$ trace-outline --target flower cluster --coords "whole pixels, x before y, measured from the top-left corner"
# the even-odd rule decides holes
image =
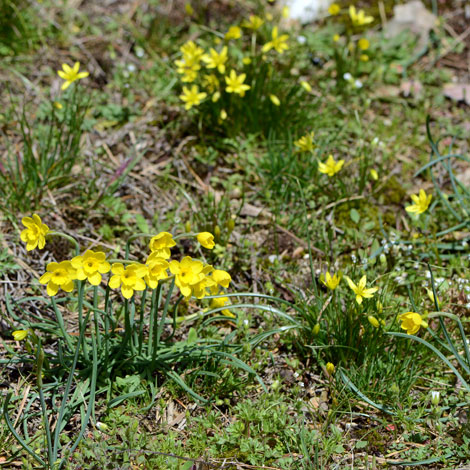
[[[161,232],[150,239],[149,246],[150,252],[145,263],[124,261],[111,263],[107,261],[105,253],[100,251],[87,250],[83,255],[76,256],[70,260],[49,263],[44,274],[40,277],[39,283],[47,285],[47,294],[54,297],[61,289],[66,292],[72,292],[75,280],[87,281],[93,286],[98,286],[102,281],[102,275],[111,272],[108,286],[112,289],[120,289],[124,298],[129,299],[133,296],[135,291],[142,291],[147,288],[154,289],[158,286],[158,282],[174,276],[176,285],[180,290],[181,294],[188,299],[192,296],[201,299],[208,295],[219,295],[223,289],[228,288],[232,278],[228,272],[218,269],[199,260],[186,256],[180,261],[171,258],[171,249],[177,245],[172,234],[168,232]],[[44,225],[38,215],[34,213],[33,218],[25,217],[22,221],[27,228],[21,233],[21,239],[27,243],[27,249],[32,249],[36,247],[43,248],[45,244],[44,236],[49,232],[48,226]],[[210,232],[202,232],[194,235],[200,245],[207,249],[215,248],[214,237]],[[225,305],[225,298],[220,306]]]
[[[223,107],[230,104],[230,95],[242,99],[252,88],[253,84],[248,81],[247,67],[255,60],[267,60],[267,54],[273,51],[282,55],[289,47],[287,34],[280,34],[278,25],[270,27],[266,20],[273,19],[272,15],[267,15],[266,19],[252,14],[248,19],[242,21],[240,26],[236,25],[231,26],[225,34],[222,40],[215,36],[211,39],[208,47],[203,49],[201,45],[192,40],[188,41],[181,46],[180,50],[181,56],[173,62],[182,83],[182,92],[179,97],[187,110],[197,107],[206,100],[221,103],[218,113],[219,119],[224,121],[228,116],[227,110]],[[282,105],[279,97],[266,90],[266,99],[276,106]],[[252,37],[252,42],[247,46],[242,39],[244,32],[249,33]],[[257,41],[261,41],[261,47],[255,48]],[[253,39],[258,36],[257,40]]]

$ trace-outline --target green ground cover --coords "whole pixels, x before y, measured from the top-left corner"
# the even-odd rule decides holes
[[[468,311],[470,299],[468,240],[470,201],[467,97],[458,86],[470,81],[464,64],[469,50],[461,5],[434,1],[427,6],[437,17],[421,37],[407,30],[388,36],[394,2],[333,5],[316,23],[301,26],[276,2],[219,0],[211,2],[69,2],[0,0],[0,273],[2,294],[0,298],[0,468],[89,469],[233,469],[431,468],[454,469],[470,464]]]

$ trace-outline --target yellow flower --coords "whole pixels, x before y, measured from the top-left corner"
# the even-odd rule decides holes
[[[315,145],[313,141],[314,136],[314,132],[313,131],[295,141],[294,144],[298,149],[298,151],[304,152],[308,152],[312,151],[315,147]]]
[[[241,25],[249,29],[256,30],[260,28],[263,25],[264,21],[263,19],[255,15],[250,15],[249,20],[247,21],[245,20]]]
[[[192,295],[192,291],[194,286],[202,281],[205,277],[205,273],[203,272],[204,266],[202,262],[198,260],[193,260],[191,257],[187,256],[180,262],[173,260],[169,263],[170,272],[175,275],[175,283],[180,290],[182,295],[187,298]]]
[[[20,236],[21,240],[27,244],[26,247],[27,251],[31,251],[37,247],[40,249],[44,248],[45,244],[45,236],[49,231],[48,226],[42,223],[41,218],[37,214],[33,214],[32,218],[28,217],[22,218],[22,224],[27,228],[21,232]]]
[[[126,267],[121,263],[113,263],[111,270],[113,274],[109,281],[110,288],[115,289],[121,288],[122,295],[127,299],[130,299],[133,295],[135,291],[141,291],[145,290],[146,285],[143,278],[147,275],[149,270],[148,267],[139,263],[135,263],[131,264]]]
[[[333,363],[329,362],[326,365],[326,370],[329,376],[333,375],[335,372],[335,367]]]
[[[290,10],[288,6],[284,6],[282,9],[282,10],[281,14],[283,18],[288,18],[290,13]]]
[[[152,253],[158,253],[154,255],[166,259],[170,258],[171,254],[170,249],[177,244],[173,239],[172,234],[168,232],[161,232],[155,236],[150,240],[149,247]]]
[[[360,280],[357,286],[348,276],[344,276],[350,287],[356,295],[356,301],[359,305],[362,304],[363,298],[372,298],[374,293],[379,289],[376,287],[367,289],[366,286],[367,279],[365,274]]]
[[[428,208],[432,198],[431,194],[427,195],[423,189],[420,188],[419,195],[413,194],[411,198],[414,204],[405,208],[406,212],[412,213],[421,214],[425,212]]]
[[[235,70],[231,70],[230,75],[225,77],[226,85],[227,83],[226,92],[229,93],[234,93],[238,94],[242,97],[244,96],[246,91],[250,89],[250,86],[243,83],[247,75],[243,73],[237,76]]]
[[[82,255],[72,258],[71,263],[73,268],[76,269],[76,275],[77,279],[82,280],[88,279],[88,280],[92,285],[96,286],[100,284],[102,279],[101,275],[109,272],[111,268],[110,264],[105,259],[106,256],[104,252],[93,252],[92,250],[88,250]]]
[[[15,341],[20,341],[24,340],[27,336],[28,334],[28,330],[17,330],[12,332],[12,335]]]
[[[335,34],[333,37],[333,41],[336,42],[338,42],[340,40],[340,36],[339,34]]]
[[[243,64],[248,65],[252,62],[252,59],[250,57],[246,56],[242,58],[242,62]]]
[[[204,247],[208,249],[213,249],[215,245],[214,240],[214,235],[209,232],[202,232],[198,234],[197,235],[197,239],[200,244]]]
[[[363,50],[363,51],[367,50],[370,46],[370,44],[369,40],[365,38],[362,38],[358,41],[358,45],[359,49]]]
[[[344,164],[344,160],[339,160],[337,163],[334,159],[332,155],[329,155],[328,159],[327,159],[326,163],[319,162],[319,171],[322,173],[326,174],[330,177],[334,176],[335,174],[339,172]]]
[[[339,276],[335,273],[332,277],[328,271],[325,276],[321,275],[320,280],[325,286],[331,290],[335,290],[339,284],[341,279],[341,273]]]
[[[206,67],[210,69],[215,68],[220,72],[218,73],[225,74],[225,63],[228,58],[228,50],[227,46],[224,46],[219,54],[215,49],[211,48],[208,54],[202,55],[202,60],[206,63]]]
[[[371,23],[375,19],[371,16],[366,16],[364,10],[362,10],[356,11],[356,10],[355,6],[351,5],[349,8],[349,14],[352,22],[354,26],[363,26]]]
[[[369,314],[368,319],[369,323],[375,328],[379,328],[380,327],[380,323],[379,322],[374,316],[370,315]]]
[[[276,95],[272,94],[269,95],[269,96],[272,103],[276,106],[280,106],[281,103],[279,99]]]
[[[371,169],[370,172],[371,177],[376,181],[378,180],[378,173],[375,169]]]
[[[180,98],[185,104],[185,109],[188,110],[195,106],[199,105],[203,99],[207,97],[207,92],[199,92],[199,87],[196,85],[192,85],[190,89],[184,86],[183,87],[183,92],[180,96]]]
[[[328,9],[329,14],[333,16],[339,15],[341,8],[338,4],[334,3],[333,4],[332,3]]]
[[[61,89],[64,90],[68,88],[73,82],[80,79],[85,78],[89,75],[89,72],[79,72],[80,63],[75,61],[73,68],[66,64],[62,64],[62,70],[57,71],[59,77],[66,81],[62,85]]]
[[[307,92],[311,92],[312,91],[312,87],[311,86],[307,81],[301,81],[300,84]]]
[[[188,63],[194,63],[199,61],[204,53],[203,49],[198,46],[193,40],[188,41],[180,47],[180,51],[182,52],[184,60]]]
[[[225,35],[225,40],[236,39],[240,38],[242,34],[242,31],[240,27],[236,26],[230,26],[230,27],[226,34]]]
[[[215,298],[211,299],[210,308],[214,309],[223,307],[227,305],[231,305],[228,297],[217,297],[219,298]],[[220,312],[224,315],[232,318],[236,318],[235,314],[231,313],[231,311],[227,309],[224,309]]]
[[[155,289],[157,286],[159,280],[166,279],[168,275],[166,270],[169,268],[169,263],[163,258],[159,256],[157,252],[152,252],[149,256],[146,263],[148,268],[148,271],[145,277],[145,281],[150,288]]]
[[[218,91],[216,91],[212,96],[212,102],[216,102],[220,99],[221,95],[222,94]]]
[[[63,108],[63,106],[60,102],[56,101],[54,101],[53,104],[54,107],[59,110]]]
[[[228,116],[226,111],[224,110],[226,109],[222,109],[220,113],[220,118],[221,120],[225,120],[227,117]]]
[[[42,284],[47,284],[47,292],[49,296],[55,296],[61,287],[66,292],[72,292],[74,285],[73,280],[76,279],[76,271],[73,267],[70,261],[63,261],[59,263],[53,261],[47,265],[47,272],[40,277],[39,282]]]
[[[275,26],[272,31],[272,40],[265,44],[262,48],[262,52],[267,52],[273,48],[281,54],[288,49],[287,40],[289,37],[286,33],[278,37],[278,28],[279,27]]]
[[[402,323],[401,328],[411,335],[416,333],[419,331],[420,327],[427,328],[428,325],[420,314],[413,312],[407,312],[399,315],[399,319]]]
[[[188,15],[191,16],[194,14],[194,10],[191,4],[189,2],[185,4],[185,10]]]
[[[359,58],[361,60],[359,61],[365,62],[369,61],[369,56],[366,54],[361,54]]]
[[[220,287],[228,288],[229,285],[231,281],[231,277],[229,273],[223,270],[213,270],[212,273],[212,278],[217,285],[222,286]]]

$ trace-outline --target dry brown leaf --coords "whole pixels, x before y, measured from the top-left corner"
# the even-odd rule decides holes
[[[443,92],[444,96],[458,102],[462,101],[469,105],[470,105],[470,84],[466,83],[461,84],[455,83],[444,84]]]

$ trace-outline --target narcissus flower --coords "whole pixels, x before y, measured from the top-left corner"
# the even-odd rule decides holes
[[[359,305],[362,304],[364,298],[372,298],[374,293],[379,289],[376,287],[367,289],[366,287],[367,279],[365,274],[360,280],[357,286],[348,276],[344,276],[350,287],[356,295],[356,301]]]
[[[168,278],[167,270],[169,267],[169,263],[163,258],[159,256],[157,252],[155,252],[150,254],[147,260],[148,271],[145,277],[145,281],[150,288],[155,289],[157,286],[159,281]]]
[[[121,288],[122,295],[127,299],[130,299],[133,295],[135,291],[141,291],[145,290],[146,285],[143,278],[148,274],[148,267],[139,263],[134,263],[124,267],[123,263],[113,263],[111,270],[113,274],[109,281],[109,286],[113,289]]]
[[[110,263],[105,260],[106,256],[104,252],[95,252],[91,250],[88,250],[82,255],[72,258],[71,263],[76,272],[77,279],[82,280],[88,279],[88,280],[92,285],[96,286],[100,284],[102,279],[101,273],[102,275],[110,271],[111,267]]]
[[[207,92],[199,92],[199,87],[196,85],[192,85],[190,88],[183,86],[183,92],[180,96],[180,98],[185,104],[185,109],[188,110],[194,106],[198,106],[201,102],[201,101],[207,97]]]
[[[426,192],[421,188],[418,195],[411,195],[411,198],[414,204],[405,208],[406,211],[410,213],[414,213],[418,215],[424,213],[428,208],[432,199],[432,194],[426,195]]]
[[[364,10],[362,10],[356,11],[356,10],[355,6],[351,5],[349,8],[349,14],[353,25],[356,26],[363,26],[371,23],[375,19],[371,16],[366,16]]]
[[[315,147],[314,141],[313,140],[314,136],[314,132],[313,131],[295,141],[294,144],[298,149],[298,151],[304,152],[308,152],[312,151]]]
[[[339,284],[341,279],[341,275],[334,274],[332,277],[328,271],[325,276],[321,275],[320,280],[327,288],[331,290],[335,290]]]
[[[226,41],[227,40],[234,39],[238,39],[241,37],[242,33],[242,31],[240,27],[236,26],[230,26],[229,30],[227,32],[224,37]]]
[[[399,319],[402,323],[401,328],[411,335],[416,333],[419,331],[420,327],[427,328],[428,326],[427,322],[424,321],[423,317],[419,314],[415,312],[407,312],[399,315]]]
[[[57,71],[59,77],[66,81],[61,86],[62,91],[66,89],[75,81],[80,79],[85,78],[89,75],[89,72],[79,72],[80,64],[79,62],[75,62],[73,68],[66,64],[62,64],[62,70]]]
[[[344,160],[339,160],[337,163],[334,159],[332,155],[329,155],[328,159],[327,159],[326,163],[319,162],[319,171],[322,173],[326,174],[330,177],[334,176],[335,174],[339,172],[344,164]]]
[[[260,28],[263,25],[264,21],[263,19],[255,15],[250,15],[249,20],[245,20],[241,25],[249,29],[256,30]]]
[[[52,262],[47,265],[47,272],[40,277],[39,282],[42,284],[47,284],[47,292],[49,296],[55,296],[58,292],[60,288],[66,292],[72,292],[74,285],[73,280],[78,278],[76,276],[76,271],[73,267],[70,261],[63,261],[59,263]]]
[[[341,10],[341,8],[338,4],[334,3],[329,6],[328,11],[330,15],[334,16],[339,14]]]
[[[40,249],[44,248],[45,244],[45,236],[49,231],[48,226],[42,223],[41,218],[37,214],[33,214],[32,218],[30,217],[26,217],[22,218],[22,224],[27,228],[21,232],[20,236],[21,240],[27,244],[26,247],[27,251],[31,251],[37,247]]]
[[[243,73],[237,76],[235,70],[231,70],[230,75],[225,77],[226,85],[227,83],[226,92],[229,93],[234,93],[240,95],[240,98],[244,96],[246,91],[250,89],[250,85],[244,84],[245,77],[246,79],[246,74]]]
[[[20,341],[24,340],[27,336],[28,334],[28,330],[17,330],[12,332],[12,335],[15,341]]]
[[[205,275],[203,271],[204,266],[202,262],[198,260],[194,260],[190,257],[186,255],[181,262],[173,260],[169,263],[170,272],[175,275],[175,283],[180,290],[183,296],[187,298],[191,296],[192,294],[193,287],[204,279]]]
[[[197,239],[200,244],[205,248],[209,249],[213,249],[215,245],[214,240],[214,235],[213,235],[209,232],[202,232],[197,235]]]
[[[227,305],[231,305],[228,297],[217,297],[219,298],[215,298],[211,299],[210,307],[213,309],[223,307]],[[231,311],[227,309],[224,309],[220,312],[224,315],[232,318],[236,318],[235,314],[231,313]]]
[[[166,259],[170,258],[171,254],[170,249],[177,244],[173,239],[172,233],[166,232],[161,232],[155,236],[150,240],[149,247],[152,253],[156,252],[156,256]]]
[[[215,49],[211,48],[208,54],[202,55],[202,60],[206,63],[206,67],[209,69],[216,68],[221,74],[225,74],[225,64],[228,58],[228,50],[227,46],[224,46],[219,54]]]
[[[222,287],[227,288],[228,288],[229,285],[231,281],[231,277],[229,273],[223,270],[217,270],[217,269],[212,271],[212,278],[215,282],[217,284]]]
[[[288,49],[287,41],[289,37],[286,33],[280,36],[278,34],[278,28],[279,27],[275,26],[272,31],[272,39],[262,47],[262,52],[266,52],[274,48],[278,52],[281,54]]]

